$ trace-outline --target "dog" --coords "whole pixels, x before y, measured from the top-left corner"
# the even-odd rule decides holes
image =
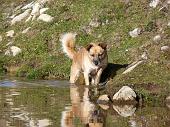
[[[84,74],[85,84],[88,85],[90,84],[89,79],[91,76],[91,83],[95,85],[97,85],[99,84],[101,75],[103,71],[107,66],[108,62],[107,48],[107,44],[103,43],[91,43],[87,45],[88,46],[82,48],[77,51],[75,49],[75,40],[76,34],[72,33],[65,33],[65,34],[61,36],[60,41],[62,42],[63,52],[66,53],[69,58],[72,59],[71,71],[70,76],[70,82],[71,84],[76,82],[81,72]]]

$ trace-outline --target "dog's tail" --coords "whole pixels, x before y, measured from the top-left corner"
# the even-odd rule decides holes
[[[76,52],[74,49],[75,49],[75,40],[76,34],[74,33],[67,33],[63,35],[62,35],[60,40],[62,43],[63,50],[67,55],[70,59],[73,59],[73,57]]]

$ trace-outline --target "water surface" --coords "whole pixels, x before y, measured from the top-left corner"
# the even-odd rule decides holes
[[[1,78],[0,83],[0,127],[170,127],[170,109],[167,107],[138,107],[138,108],[133,105],[125,105],[121,106],[115,105],[107,105],[97,104],[95,99],[92,99],[91,96],[95,92],[87,87],[83,86],[69,85],[68,81],[57,81],[53,80],[47,81],[25,81],[5,78]]]

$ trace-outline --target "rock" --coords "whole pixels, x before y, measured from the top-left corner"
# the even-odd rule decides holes
[[[45,11],[49,10],[49,8],[44,8],[40,9],[40,16],[42,13],[43,15]]]
[[[6,36],[9,37],[13,38],[11,37],[13,37],[15,32],[13,31],[15,30],[11,30],[7,32],[6,31]]]
[[[129,68],[125,70],[122,74],[126,74],[130,72],[135,68],[142,63],[143,63],[143,60],[142,60],[135,62],[131,64]],[[144,56],[143,55],[143,57],[144,57]]]
[[[35,20],[36,17],[40,14],[40,10],[41,6],[40,3],[35,3],[32,10],[31,14],[32,18],[32,21]]]
[[[98,21],[97,17],[96,19],[91,20],[91,23],[90,21],[89,26],[97,28],[97,26],[98,28],[101,23]]]
[[[32,27],[29,27],[27,28],[21,32],[24,34],[27,33],[31,28]]]
[[[50,22],[53,21],[54,18],[51,16],[47,14],[42,14],[36,19],[39,20],[46,22]]]
[[[32,2],[28,4],[21,8],[23,10],[27,9],[31,9],[33,6],[35,2],[33,0]]]
[[[141,32],[141,28],[135,28],[134,30],[129,32],[129,35],[134,38],[135,37],[137,37],[140,33]]]
[[[154,42],[159,42],[161,40],[161,36],[160,35],[156,35],[153,39]]]
[[[106,95],[103,95],[99,96],[98,101],[104,101],[108,103],[109,102],[109,98],[108,95],[104,94]]]
[[[26,18],[30,13],[31,9],[27,9],[26,11],[18,15],[11,20],[11,25],[13,25],[17,22],[19,22]]]
[[[169,46],[162,46],[161,49],[161,51],[169,51],[169,49],[170,51]]]
[[[167,97],[166,98],[166,102],[170,102],[170,96],[169,96]]]
[[[141,57],[143,60],[147,60],[148,59],[148,55],[147,52],[143,52],[143,55],[142,53]]]
[[[108,104],[110,100],[108,96],[108,95],[105,94],[105,95],[98,96],[100,97],[98,98],[97,102],[101,108],[105,110],[109,109],[109,105]]]
[[[0,43],[2,40],[2,36],[0,34]]]
[[[133,105],[122,105],[124,106],[113,105],[113,109],[120,115],[124,117],[132,116],[135,112],[136,111],[136,107]]]
[[[152,0],[149,4],[150,7],[156,8],[156,7],[159,3],[161,1],[157,0]]]
[[[167,25],[170,26],[170,20]]]
[[[20,53],[21,53],[21,49],[20,48],[15,46],[11,46],[5,53],[5,55],[10,55],[15,56]]]
[[[124,86],[113,96],[113,100],[119,100],[132,101],[136,99],[136,93],[132,90],[134,89],[132,89],[128,86]]]

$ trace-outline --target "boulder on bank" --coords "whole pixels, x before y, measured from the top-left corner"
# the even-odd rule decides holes
[[[132,89],[128,86],[124,86],[113,96],[113,100],[120,101],[135,101],[137,96],[135,92],[132,90],[134,89]]]

